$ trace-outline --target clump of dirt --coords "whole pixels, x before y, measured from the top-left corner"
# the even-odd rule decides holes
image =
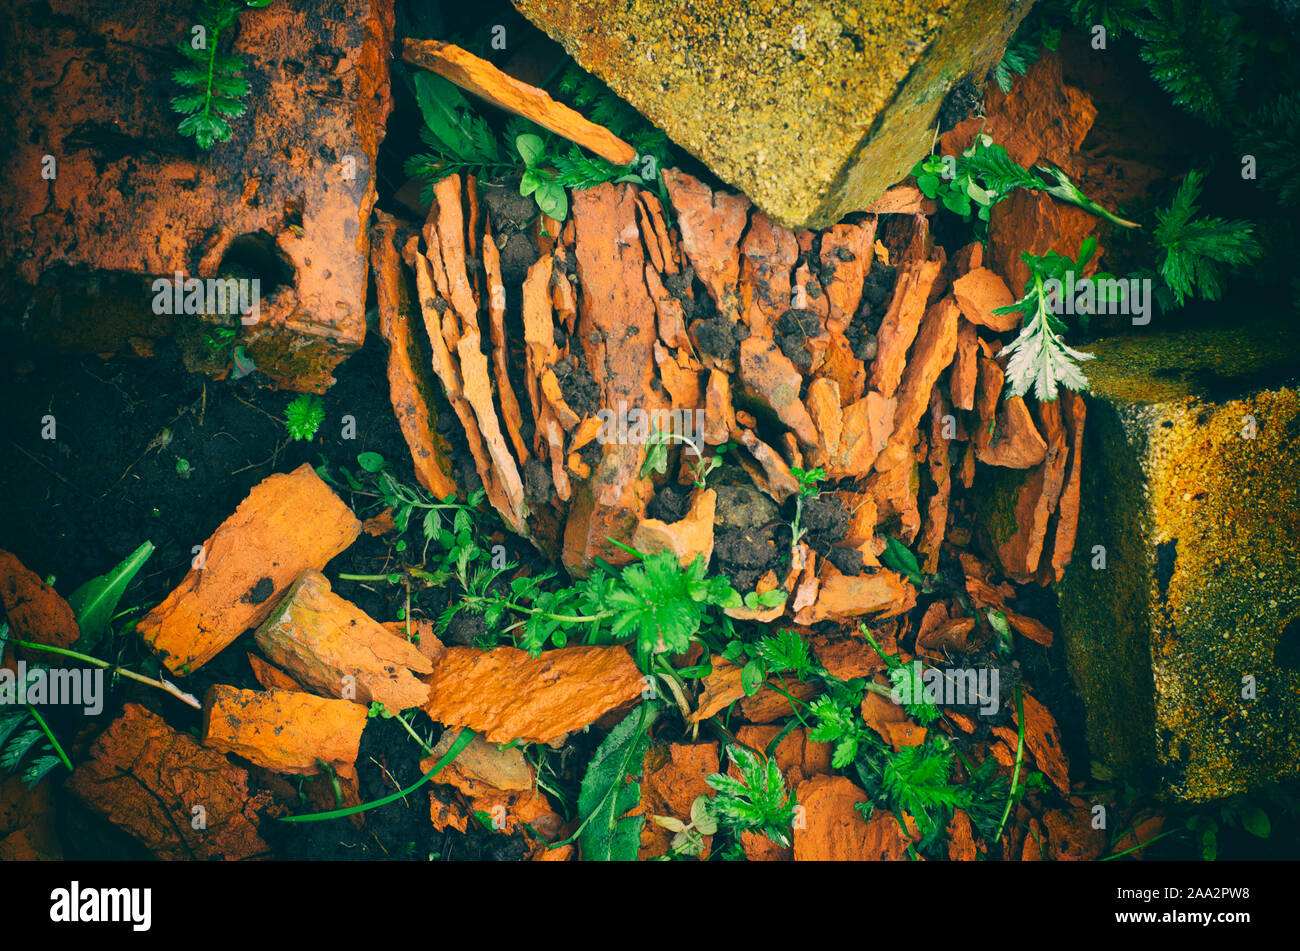
[[[775,327],[777,344],[783,353],[805,374],[810,373],[812,368],[812,354],[806,345],[808,340],[824,332],[824,325],[820,316],[813,311],[802,309],[789,309],[782,314]]]
[[[537,261],[539,253],[528,232],[528,226],[537,214],[537,205],[531,197],[520,196],[517,185],[481,183],[479,191],[480,197],[489,212],[493,234],[498,245],[503,282],[507,288],[517,288],[521,286],[529,268]]]
[[[750,334],[749,328],[742,323],[718,315],[696,324],[693,328],[696,344],[705,352],[722,360],[734,360],[738,353],[740,342],[748,338]]]
[[[469,610],[460,610],[448,625],[446,640],[453,644],[460,646],[472,646],[487,634],[487,628],[483,617],[481,613]]]
[[[945,134],[968,116],[972,110],[982,105],[983,97],[970,75],[961,79],[951,88],[940,107],[937,118],[940,136]]]
[[[728,578],[733,588],[742,593],[753,591],[757,582],[768,570],[775,570],[781,562],[784,549],[778,545],[778,526],[770,526],[766,528],[726,530],[715,532],[714,549],[714,560],[720,574]]]
[[[776,504],[753,486],[743,485],[718,485],[715,518],[714,560],[719,572],[729,579],[733,587],[742,592],[751,591],[760,577],[767,571],[777,569],[787,548],[779,544],[782,533],[788,541],[788,526],[780,520]]]
[[[859,307],[855,315],[854,322],[863,321],[867,331],[874,334],[878,331],[886,311],[889,299],[895,287],[897,278],[897,268],[873,259],[870,271],[864,280],[864,287]]]
[[[806,532],[805,539],[815,550],[822,551],[844,538],[848,530],[849,520],[848,514],[839,498],[829,495],[804,499],[801,517],[801,526]]]
[[[523,479],[526,499],[536,508],[543,508],[548,505],[555,496],[553,479],[548,467],[536,458],[529,458],[525,463],[523,469]]]
[[[723,530],[756,528],[775,522],[778,516],[777,504],[751,484],[735,484],[722,484],[715,487],[717,498],[715,513],[715,527]]]
[[[660,489],[647,505],[647,516],[668,523],[674,523],[684,518],[689,510],[689,491],[685,488],[669,484]]]
[[[863,294],[858,308],[845,333],[855,357],[866,362],[874,360],[877,354],[877,334],[888,307],[888,301],[896,283],[897,269],[873,259],[871,268],[864,282]]]
[[[570,343],[570,354],[557,362],[553,367],[565,402],[579,416],[594,415],[600,407],[600,392],[594,380],[580,342],[575,336]]]
[[[859,575],[863,573],[865,567],[863,555],[858,549],[839,546],[832,546],[825,554],[827,560],[831,562],[841,574],[850,575]]]

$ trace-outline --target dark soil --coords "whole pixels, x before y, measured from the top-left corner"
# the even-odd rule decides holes
[[[735,589],[743,593],[753,590],[756,582],[769,569],[776,569],[788,553],[789,527],[780,518],[775,503],[750,484],[728,485],[716,486],[718,498],[715,517],[714,562],[719,573],[727,577]]]
[[[747,326],[737,321],[733,321],[721,316],[715,316],[694,326],[693,330],[695,341],[701,350],[721,360],[734,360],[738,354],[740,342],[748,338],[750,332]]]
[[[800,526],[806,533],[804,540],[817,552],[824,554],[837,542],[841,541],[847,533],[850,517],[838,497],[827,495],[805,499],[803,503]]]
[[[812,370],[812,354],[806,345],[808,339],[819,336],[825,329],[821,318],[816,312],[800,309],[790,309],[781,315],[775,327],[777,344],[783,353],[806,375]]]
[[[778,530],[776,526],[752,529],[715,530],[714,551],[714,561],[719,573],[728,578],[733,588],[742,593],[753,591],[757,582],[768,570],[775,570],[781,563],[787,550],[778,544]]]
[[[407,449],[388,400],[383,339],[372,333],[366,346],[338,367],[335,384],[322,398],[327,418],[313,441],[290,441],[280,415],[294,394],[274,391],[258,373],[237,381],[214,382],[185,371],[179,350],[170,339],[159,344],[156,358],[54,358],[14,353],[0,379],[0,421],[12,462],[0,471],[0,545],[67,595],[83,582],[108,570],[148,538],[157,548],[122,599],[123,624],[160,602],[189,571],[192,546],[202,544],[256,484],[273,472],[289,472],[304,462],[357,472],[356,455],[365,451],[382,453],[400,480],[415,484]],[[266,821],[261,827],[281,858],[482,858],[521,858],[527,847],[523,840],[480,829],[442,835],[429,825],[427,791],[421,790],[402,802],[368,812],[361,831],[345,819],[294,825]],[[364,733],[358,765],[362,801],[383,796],[418,779],[421,753],[404,729],[391,721],[375,720]],[[363,535],[325,569],[336,590],[379,621],[395,620],[406,602],[404,587],[338,581],[338,573],[371,573],[392,567],[392,539]],[[108,859],[137,856],[141,848],[105,821],[85,811],[59,791],[60,832],[68,858]],[[256,649],[249,632],[179,685],[200,698],[214,682],[257,689],[246,654]],[[122,679],[107,699],[98,726],[109,722],[127,699],[141,703],[184,732],[199,729],[198,712],[161,692]],[[131,636],[120,637],[115,655],[126,666],[157,673],[157,661]],[[445,607],[450,588],[413,594],[412,614],[434,617]],[[338,490],[362,517],[376,513],[378,501],[346,492]],[[52,710],[51,726],[68,736],[79,725]],[[277,799],[294,812],[313,810],[283,796],[277,779]],[[54,416],[56,439],[40,438],[45,416]],[[344,415],[355,417],[355,439],[342,439]],[[71,754],[75,757],[94,736],[83,729]],[[513,538],[506,542],[511,559],[526,556]],[[190,465],[184,478],[177,469],[182,458]]]
[[[967,76],[958,81],[949,91],[942,104],[938,113],[939,133],[942,136],[962,121],[972,110],[982,105],[983,97],[971,78]]]
[[[448,644],[463,646],[471,646],[486,634],[487,628],[481,613],[468,610],[462,610],[456,614],[448,624],[445,640]]]
[[[862,553],[855,548],[839,546],[832,546],[825,554],[826,558],[832,563],[841,574],[848,575],[859,575],[863,573],[865,565]]]
[[[438,832],[430,822],[429,785],[396,802],[367,811],[360,829],[347,817],[310,823],[263,822],[262,830],[280,857],[297,860],[407,860],[426,861],[430,859],[511,861],[524,859],[530,847],[522,835],[507,836],[470,823],[465,834],[452,830]],[[362,802],[378,799],[414,784],[422,775],[413,741],[402,727],[391,720],[377,718],[371,721],[363,734],[358,759],[359,791]],[[414,729],[423,736],[430,734],[431,722],[419,714]]]
[[[647,505],[647,517],[660,520],[667,523],[674,523],[684,518],[689,510],[689,490],[684,487],[669,484],[660,489]]]
[[[492,229],[498,245],[504,285],[508,295],[513,288],[518,294],[529,268],[538,260],[538,249],[527,233],[530,223],[538,214],[537,205],[531,197],[520,196],[516,183],[496,184],[485,183],[480,186],[479,195],[489,214]]]
[[[595,382],[578,338],[574,337],[570,343],[570,355],[563,358],[555,364],[554,369],[565,403],[580,417],[596,414],[600,407],[600,391]]]

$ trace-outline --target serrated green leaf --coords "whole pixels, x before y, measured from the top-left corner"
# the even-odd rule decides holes
[[[500,155],[495,136],[454,84],[432,72],[419,70],[413,76],[417,101],[429,133],[448,154],[462,162],[487,163],[499,161]]]
[[[631,861],[636,859],[645,817],[626,815],[641,801],[640,783],[628,781],[628,772],[639,768],[649,744],[648,729],[657,716],[657,708],[643,702],[614,728],[597,749],[588,766],[581,785],[577,806],[582,828],[577,838],[583,860],[602,861]]]

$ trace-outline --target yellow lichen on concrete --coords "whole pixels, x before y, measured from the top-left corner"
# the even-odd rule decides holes
[[[1286,321],[1104,341],[1090,348],[1100,358],[1087,367],[1095,392],[1090,396],[1080,526],[1072,565],[1058,588],[1069,667],[1085,703],[1092,759],[1116,772],[1159,784],[1169,795],[1188,800],[1209,800],[1265,785],[1300,768],[1300,660],[1300,573],[1300,395],[1294,387],[1300,336]]]
[[[1274,662],[1282,631],[1300,612],[1300,398],[1292,388],[1213,405],[1194,400],[1168,405],[1159,424],[1152,430],[1146,464],[1149,475],[1152,540],[1157,549],[1157,585],[1165,581],[1152,648],[1157,723],[1173,735],[1165,759],[1186,764],[1180,785],[1186,798],[1209,798],[1269,781],[1283,765],[1290,771],[1300,760],[1300,672]],[[1248,678],[1254,678],[1255,699],[1247,696]]]
[[[667,0],[513,0],[518,9],[563,44],[568,52],[724,179],[744,192],[775,220],[789,226],[822,227],[866,206],[909,171],[929,148],[935,116],[950,87],[967,76],[980,83],[999,59],[1006,41],[1030,6],[997,0],[923,0],[907,4],[853,0],[742,0],[705,4]]]

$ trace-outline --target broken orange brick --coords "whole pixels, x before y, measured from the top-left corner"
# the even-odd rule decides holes
[[[785,778],[787,788],[792,789],[809,777],[831,772],[832,744],[808,741],[806,729],[800,727],[795,729],[783,737],[771,754]],[[736,731],[736,740],[752,749],[765,753],[771,741],[781,734],[784,728],[777,724],[740,726]],[[729,768],[729,773],[737,778],[742,778],[734,761]]]
[[[214,685],[209,690],[204,703],[201,738],[204,746],[220,752],[232,753],[260,766],[280,773],[312,775],[322,772],[321,763],[326,763],[342,775],[353,775],[362,733],[368,721],[367,708],[353,702],[320,697],[303,692],[279,690],[249,691],[225,685]]]
[[[822,233],[820,249],[821,272],[829,307],[828,314],[828,326],[840,331],[846,330],[858,308],[865,279],[871,268],[876,227],[875,218],[868,218],[860,225],[843,223],[834,225]]]
[[[487,652],[467,647],[450,647],[427,678],[431,696],[424,709],[431,719],[446,726],[466,726],[483,735],[489,742],[502,743],[517,739],[527,742],[546,742],[586,726],[610,710],[641,697],[646,682],[627,651],[621,646],[582,646],[547,651],[535,659],[516,647],[499,647]]]
[[[804,446],[815,447],[818,441],[816,429],[800,397],[802,377],[794,363],[769,339],[752,335],[741,342],[739,354],[739,374],[746,392],[772,411],[782,423],[790,429]]]
[[[930,394],[941,373],[952,361],[956,347],[958,308],[952,297],[945,297],[927,309],[905,368],[898,390],[891,437],[888,445],[875,460],[875,467],[882,472],[905,462],[909,450],[908,438],[923,417],[930,402]]]
[[[745,696],[742,684],[742,668],[716,655],[711,658],[711,671],[701,682],[702,689],[697,702],[697,709],[689,718],[691,722],[699,722],[709,718]]]
[[[134,702],[126,702],[120,716],[92,742],[89,758],[79,764],[65,787],[89,809],[140,841],[156,858],[164,860],[236,860],[263,856],[271,850],[258,833],[259,812],[270,804],[269,793],[250,793],[247,772],[213,749],[204,748],[191,735],[177,731],[158,716]],[[193,824],[195,805],[202,806],[204,825]]]
[[[0,862],[27,861],[60,861],[64,856],[56,825],[56,817],[52,795],[52,783],[43,781],[28,789],[19,773],[0,779]]]
[[[1068,761],[1061,744],[1058,726],[1050,711],[1029,693],[1023,693],[1025,746],[1033,755],[1038,767],[1062,793],[1070,794]],[[1018,727],[1020,719],[1013,712]]]
[[[914,723],[907,715],[902,705],[873,691],[867,691],[861,705],[861,715],[865,724],[879,735],[897,752],[904,747],[921,745],[924,741],[927,733],[926,728]]]
[[[751,724],[764,724],[795,715],[795,707],[791,704],[789,696],[806,704],[818,693],[815,684],[802,682],[793,677],[783,677],[779,676],[762,685],[756,693],[741,700],[741,714],[744,720]],[[773,689],[773,685],[780,686],[780,691]]]
[[[436,829],[452,827],[464,833],[477,812],[484,814],[495,830],[511,835],[525,825],[548,841],[557,837],[563,822],[538,790],[534,771],[518,747],[504,749],[476,735],[457,757],[435,776],[433,782],[438,786],[451,786],[469,801],[464,808],[455,793],[434,791],[431,795],[431,817]],[[420,763],[421,772],[429,772],[460,736],[461,730],[447,730],[429,756]]]
[[[947,826],[948,838],[948,853],[950,861],[977,861],[978,851],[973,836],[973,828],[970,820],[965,810],[959,808],[954,810],[953,816]]]
[[[402,55],[407,62],[430,70],[501,108],[526,118],[619,166],[629,165],[636,158],[636,150],[605,128],[589,121],[569,107],[552,99],[545,91],[512,78],[487,61],[449,43],[407,38]]]
[[[958,321],[957,344],[949,380],[949,389],[955,408],[969,411],[974,409],[976,384],[978,368],[977,359],[979,352],[976,326],[963,318]]]
[[[825,635],[817,635],[810,640],[810,646],[819,663],[835,678],[846,681],[856,678],[864,678],[887,667],[886,663],[862,637],[855,635],[847,637],[832,637]]]
[[[973,324],[981,325],[999,333],[1008,332],[1020,326],[1023,315],[1018,312],[996,314],[995,310],[1012,304],[1015,299],[1003,280],[992,271],[982,266],[971,270],[956,279],[953,284],[953,294],[965,319]]]
[[[23,565],[17,557],[9,552],[0,550],[0,599],[13,637],[53,647],[71,648],[80,636],[80,631],[73,611],[64,599],[35,573]]]
[[[726,373],[714,368],[710,373],[706,388],[704,425],[702,435],[705,442],[710,445],[720,445],[728,441],[738,425],[732,401],[730,382]]]
[[[720,769],[717,743],[686,744],[682,743],[661,744],[650,745],[639,770],[643,776],[641,802],[632,810],[631,815],[644,815],[646,819],[641,831],[638,859],[643,860],[665,856],[675,834],[654,821],[654,816],[666,816],[690,825],[692,805],[698,796],[713,796],[713,791],[705,779]],[[703,836],[704,848],[700,858],[707,859],[712,836]]]
[[[173,673],[197,670],[245,631],[263,621],[292,582],[306,569],[319,569],[358,538],[362,524],[306,462],[292,472],[274,474],[261,481],[203,545],[201,567],[191,568],[179,586],[138,624],[137,631]]]
[[[714,535],[714,521],[717,495],[713,489],[697,489],[692,493],[688,513],[680,520],[673,523],[666,523],[658,519],[644,518],[639,521],[633,535],[631,544],[646,556],[661,551],[672,551],[682,566],[686,566],[702,555],[706,567],[712,555]]]
[[[255,654],[247,653],[247,658],[253,671],[255,678],[264,689],[297,690],[302,692],[303,687],[281,670]]]
[[[828,569],[828,573],[822,577],[816,601],[810,608],[795,617],[796,624],[810,625],[827,620],[846,622],[870,613],[889,618],[908,610],[915,602],[915,589],[899,574],[886,570],[857,576],[841,574]]]
[[[271,661],[283,667],[289,675],[324,695],[364,703],[381,702],[392,715],[425,704],[429,690],[414,674],[428,674],[434,667],[415,645],[387,630],[346,599],[334,594],[327,579],[317,571],[304,572],[255,634],[258,645]]]
[[[739,281],[739,301],[742,318],[753,334],[770,338],[780,316],[790,308],[790,272],[798,257],[797,240],[789,229],[776,223],[760,211],[755,211],[740,246],[741,266]]]
[[[938,261],[920,261],[904,266],[900,271],[877,336],[878,342],[877,356],[872,366],[870,385],[884,397],[892,397],[901,380],[908,352],[915,337],[926,309],[930,291],[939,277],[942,267]]]
[[[412,332],[412,321],[418,319],[418,308],[411,298],[397,245],[398,222],[382,211],[377,211],[378,223],[372,233],[371,263],[375,282],[380,330],[389,348],[387,370],[391,402],[405,441],[410,449],[417,479],[438,500],[457,492],[446,448],[437,433],[432,407],[433,382]]]
[[[889,810],[877,809],[869,822],[855,806],[869,802],[867,795],[850,780],[842,776],[820,775],[804,781],[796,789],[796,799],[804,809],[805,821],[794,828],[793,844],[795,861],[875,861],[904,859],[909,842],[919,840],[919,833],[906,838],[897,819]]]
[[[662,177],[677,216],[683,250],[700,279],[714,299],[719,314],[736,320],[740,315],[738,289],[740,269],[740,242],[749,218],[750,202],[742,195],[723,191],[715,192],[697,179],[676,169],[663,169]]]
[[[974,442],[977,459],[985,464],[1024,469],[1042,462],[1047,450],[1047,444],[1038,432],[1023,398],[1014,397],[999,402],[1005,377],[1004,371],[994,359],[980,355],[979,362],[976,404],[981,418]]]

